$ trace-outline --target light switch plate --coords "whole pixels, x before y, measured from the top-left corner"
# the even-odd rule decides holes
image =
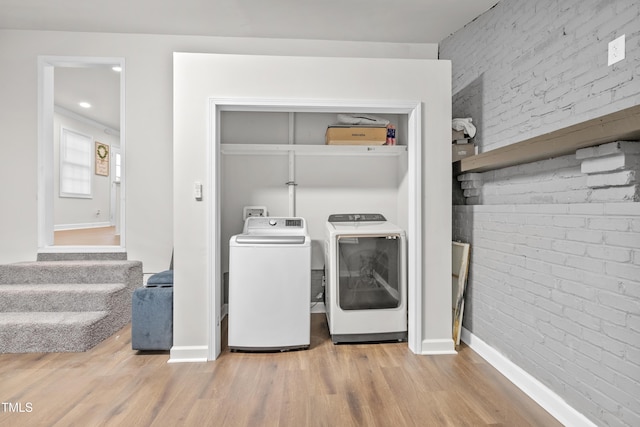
[[[608,67],[616,63],[625,58],[625,34],[608,43]]]

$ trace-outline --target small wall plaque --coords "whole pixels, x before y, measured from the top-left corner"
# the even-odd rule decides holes
[[[109,149],[109,145],[101,143],[97,141],[95,143],[95,174],[102,176],[109,176],[109,162],[110,156]]]

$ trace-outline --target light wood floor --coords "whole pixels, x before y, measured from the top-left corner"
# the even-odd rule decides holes
[[[120,246],[120,236],[115,234],[115,226],[110,227],[103,227],[82,229],[54,231],[54,245],[68,246],[69,245],[83,245],[113,246],[111,245]]]
[[[217,361],[205,363],[167,364],[169,353],[139,353],[131,350],[129,325],[87,353],[0,355],[0,401],[33,408],[30,412],[8,412],[0,407],[0,425],[59,426],[303,426],[560,426],[558,422],[532,401],[464,344],[457,356],[416,356],[408,350],[406,343],[342,345],[333,345],[329,339],[323,314],[313,314],[312,319],[312,341],[310,350],[281,353],[231,353],[225,349]]]

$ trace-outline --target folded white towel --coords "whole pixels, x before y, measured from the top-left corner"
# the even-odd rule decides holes
[[[475,137],[476,131],[476,127],[472,123],[472,118],[454,118],[452,121],[452,129],[457,130],[455,131],[460,131],[464,130],[465,134],[466,134],[471,138]]]

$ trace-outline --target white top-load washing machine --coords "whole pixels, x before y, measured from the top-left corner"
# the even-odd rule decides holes
[[[232,237],[230,241],[229,264],[228,345],[231,350],[268,351],[307,348],[310,344],[311,240],[308,234],[305,220],[301,218],[267,217],[248,217],[245,222],[243,233]]]
[[[325,308],[330,334],[334,343],[348,342],[403,341],[407,339],[407,306],[406,233],[399,227],[389,222],[380,214],[338,214],[330,216],[326,225],[325,256]]]

